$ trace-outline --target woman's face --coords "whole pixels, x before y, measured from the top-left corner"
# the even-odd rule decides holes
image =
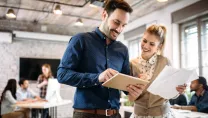
[[[147,60],[151,58],[159,49],[161,47],[160,42],[157,36],[154,35],[147,32],[145,32],[142,39],[141,44],[141,48],[142,52],[141,55],[143,59]]]
[[[42,68],[42,72],[44,75],[48,75],[49,71],[49,69],[44,66]]]

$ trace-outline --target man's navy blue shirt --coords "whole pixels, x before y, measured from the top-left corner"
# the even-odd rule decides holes
[[[195,94],[193,95],[189,104],[189,105],[194,106],[196,106],[199,113],[200,112],[208,113],[208,90],[205,90],[203,94],[203,95],[198,96]]]
[[[118,90],[104,87],[98,80],[99,74],[109,68],[116,70],[121,73],[128,74],[130,73],[129,66],[129,61],[128,50],[125,45],[118,41],[113,41],[108,45],[106,45],[106,38],[101,32],[98,27],[96,30],[92,32],[78,34],[72,37],[68,44],[68,45],[58,68],[57,77],[59,82],[68,85],[72,86],[77,88],[75,94],[74,99],[74,103],[73,107],[77,109],[119,109],[120,103],[119,104],[120,95],[120,91]]]

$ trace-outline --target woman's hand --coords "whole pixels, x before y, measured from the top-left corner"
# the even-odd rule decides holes
[[[39,88],[40,88],[48,84],[48,82],[49,81],[45,80],[44,81],[36,86]]]
[[[185,84],[183,85],[178,85],[178,87],[176,87],[176,90],[180,93],[178,94],[183,94],[185,91],[187,85]]]
[[[142,92],[145,88],[145,86],[141,84],[136,84],[138,85],[129,85],[127,88],[128,93],[129,91],[129,95],[128,96],[130,101],[135,101],[142,93]]]
[[[144,74],[140,74],[137,76],[141,79],[149,81],[150,79],[146,73],[142,73]]]

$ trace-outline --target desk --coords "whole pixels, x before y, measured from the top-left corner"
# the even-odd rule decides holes
[[[195,112],[184,110],[172,109],[171,107],[171,109],[173,112],[175,116],[175,118],[208,118],[208,114],[199,112]],[[132,113],[134,109],[133,108],[133,107],[126,106],[122,106],[121,109],[121,111],[125,112],[124,111],[131,113]],[[122,116],[124,117],[123,113]]]
[[[176,118],[208,118],[208,114],[199,112],[195,112],[184,110],[172,109],[173,113],[174,113]]]
[[[50,112],[52,116],[52,118],[57,118],[57,107],[62,105],[66,105],[72,103],[72,101],[70,100],[63,100],[59,102],[48,103],[50,102],[34,102],[26,104],[16,104],[13,106],[22,108],[37,109],[41,109],[41,116],[43,113],[43,109],[50,108]]]

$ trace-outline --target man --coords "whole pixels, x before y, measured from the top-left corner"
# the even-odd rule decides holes
[[[193,95],[189,104],[189,106],[173,106],[173,108],[178,109],[189,110],[201,112],[208,113],[208,89],[207,82],[205,78],[200,76],[199,79],[192,81],[190,87],[191,91],[195,91],[195,94]]]
[[[102,21],[100,26],[95,31],[91,32],[78,34],[72,37],[68,45],[64,55],[58,68],[57,77],[59,82],[65,84],[76,87],[76,92],[74,98],[74,106],[73,104],[74,111],[73,118],[93,118],[97,117],[106,118],[108,115],[112,118],[120,118],[119,110],[120,102],[119,104],[120,94],[119,90],[103,87],[101,84],[119,72],[125,74],[129,74],[129,59],[127,47],[120,42],[116,40],[118,36],[123,30],[129,21],[129,16],[132,11],[132,9],[129,4],[122,0],[110,0],[106,1],[102,15]],[[144,87],[137,85],[131,86],[132,90],[129,94],[138,97]]]
[[[24,79],[23,79],[19,81],[19,85],[20,87],[17,91],[16,93],[17,101],[23,101],[34,102],[40,100],[41,100],[41,98],[29,88],[29,81]],[[34,109],[32,109],[32,117],[33,118],[33,117],[36,118],[38,112]]]
[[[24,79],[25,80],[20,80],[19,83],[20,88],[18,89],[16,94],[18,102],[19,101],[33,101],[42,99],[29,88],[29,81]]]

